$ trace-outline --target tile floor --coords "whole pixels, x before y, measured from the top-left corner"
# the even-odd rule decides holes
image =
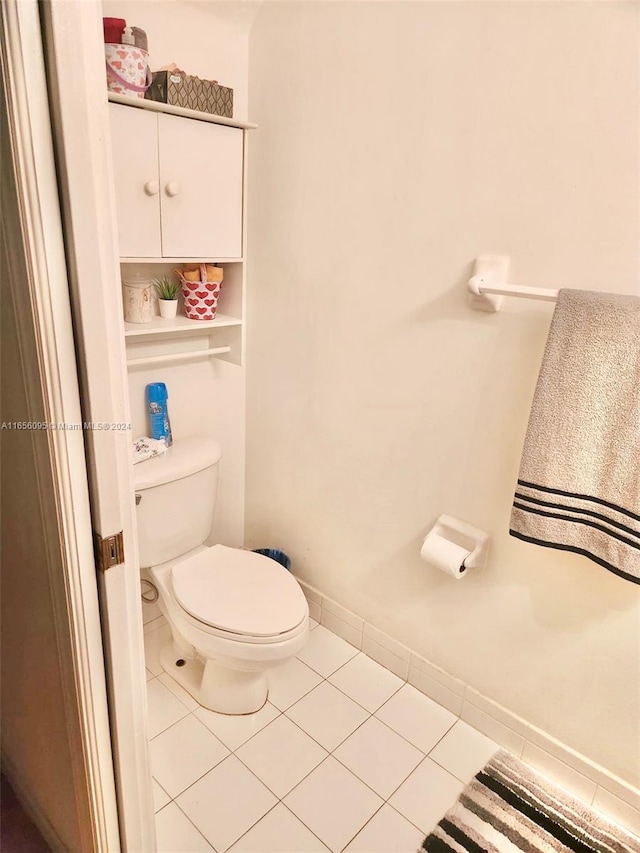
[[[168,636],[168,627],[160,619],[146,625],[145,640],[148,680],[150,747],[159,853],[313,853],[326,850],[366,853],[413,853],[475,774],[498,748],[496,744],[316,622],[308,642],[297,658],[271,672],[269,701],[258,713],[244,717],[227,717],[202,708],[162,671],[157,651]]]

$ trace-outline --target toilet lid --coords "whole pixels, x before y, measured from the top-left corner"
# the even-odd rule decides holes
[[[253,552],[221,545],[215,545],[175,564],[172,570],[172,585],[175,598],[184,610],[199,621],[216,628],[236,634],[269,637],[288,632],[299,625],[307,613],[306,599],[296,580],[282,565],[267,557]]]

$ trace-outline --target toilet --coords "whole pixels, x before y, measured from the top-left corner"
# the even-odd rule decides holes
[[[267,670],[285,662],[302,648],[309,633],[309,613],[306,598],[294,577],[278,562],[251,551],[220,545],[206,546],[214,515],[221,448],[213,439],[195,438],[177,441],[166,453],[134,466],[140,566],[158,590],[160,609],[170,625],[172,636],[160,653],[161,666],[204,707],[225,714],[249,714],[261,709],[268,696]]]

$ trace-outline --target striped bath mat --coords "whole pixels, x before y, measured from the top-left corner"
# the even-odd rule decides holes
[[[640,839],[604,820],[587,806],[572,798],[541,778],[520,761],[503,751],[499,751],[464,790],[458,800],[423,843],[422,849],[432,853],[551,853],[640,853]]]

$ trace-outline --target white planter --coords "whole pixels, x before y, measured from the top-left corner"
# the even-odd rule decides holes
[[[176,317],[177,311],[178,300],[168,300],[158,299],[161,318],[172,319]]]

